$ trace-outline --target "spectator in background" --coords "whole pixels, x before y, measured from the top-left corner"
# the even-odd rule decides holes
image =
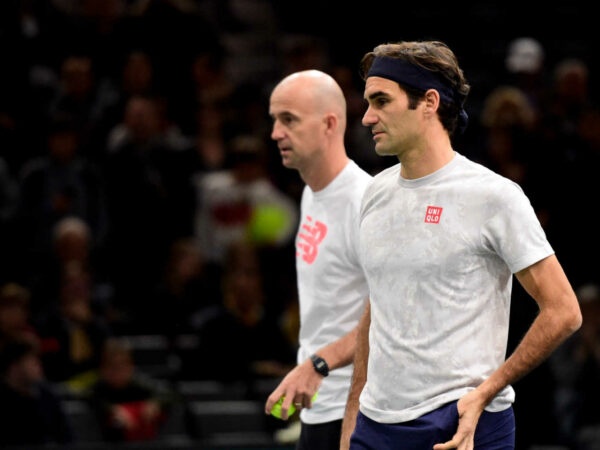
[[[184,367],[187,378],[214,379],[229,381],[242,381],[250,384],[257,379],[275,379],[284,375],[294,363],[295,350],[286,337],[279,323],[269,316],[265,308],[267,301],[265,297],[265,274],[261,265],[260,253],[255,245],[244,241],[229,243],[224,259],[222,283],[222,302],[217,309],[205,314],[203,323],[198,324],[199,349],[190,359]]]
[[[229,135],[228,119],[226,109],[222,105],[212,104],[207,104],[198,107],[192,114],[191,120],[194,124],[192,133],[188,135],[188,146],[176,155],[176,170],[171,174],[177,188],[177,193],[173,200],[177,206],[178,216],[178,237],[192,236],[194,232],[194,226],[197,204],[197,190],[196,185],[204,175],[226,169],[230,163],[228,156],[227,139]]]
[[[192,166],[199,172],[209,172],[222,169],[228,163],[227,158],[227,147],[226,143],[227,127],[227,112],[222,106],[214,105],[202,105],[194,112],[195,124],[193,135],[194,143],[194,154],[196,163]]]
[[[125,55],[125,60],[122,68],[120,82],[120,87],[122,98],[127,98],[133,95],[141,94],[144,95],[155,93],[159,83],[157,79],[157,75],[155,69],[155,64],[149,52],[141,49],[133,49]]]
[[[225,65],[225,49],[218,45],[213,47],[198,49],[190,58],[186,89],[179,92],[180,96],[174,98],[176,113],[175,119],[182,128],[186,134],[191,134],[197,129],[194,121],[195,113],[203,108],[220,108],[225,109],[236,88],[235,83],[227,76]]]
[[[535,150],[530,148],[531,142],[534,138],[539,119],[536,111],[530,104],[524,93],[516,87],[505,85],[494,89],[485,97],[480,119],[485,130],[484,155],[480,162],[516,182],[523,185],[527,177],[529,162],[527,153]]]
[[[511,85],[521,90],[532,108],[538,113],[543,109],[546,101],[547,89],[546,57],[545,50],[541,42],[535,38],[527,36],[521,36],[510,41],[506,51],[505,59],[504,63],[507,77],[504,83]]]
[[[108,83],[115,98],[107,107],[105,112],[96,125],[98,139],[93,144],[94,148],[90,150],[95,161],[103,161],[106,157],[106,150],[117,144],[112,142],[109,147],[109,140],[122,139],[127,135],[122,129],[123,125],[119,125],[130,99],[135,96],[142,96],[151,97],[160,95],[160,90],[156,65],[151,55],[148,51],[136,48],[131,50],[124,55],[114,79],[109,79]]]
[[[67,116],[73,121],[74,129],[79,135],[83,153],[89,157],[100,149],[94,147],[98,139],[102,142],[103,125],[110,110],[118,100],[117,92],[109,82],[99,73],[95,64],[96,60],[92,56],[85,54],[74,53],[67,55],[61,60],[59,70],[59,83],[48,106],[47,117],[50,121],[55,117]]]
[[[298,207],[294,199],[275,185],[269,177],[265,167],[266,155],[266,144],[260,137],[252,135],[241,135],[231,139],[229,148],[231,163],[231,168],[206,174],[195,179],[197,190],[197,203],[195,236],[208,263],[219,267],[223,265],[228,246],[242,238],[258,246],[285,247],[292,239],[298,220]]]
[[[60,33],[62,23],[55,13],[54,2],[39,2],[27,0],[0,3],[0,33],[4,38],[0,48],[3,59],[10,62],[0,76],[0,145],[2,156],[6,159],[14,175],[19,172],[23,163],[28,159],[39,154],[40,144],[43,140],[44,128],[47,120],[48,106],[57,90],[58,78],[56,71],[60,52],[65,48],[57,42],[57,37]]]
[[[174,122],[170,120],[168,106],[168,99],[154,92],[146,93],[142,92],[128,96],[124,101],[121,121],[117,123],[108,131],[107,146],[106,150],[109,154],[122,152],[131,148],[150,153],[155,149],[173,152],[182,150],[188,145],[188,141],[183,135],[179,126]]]
[[[79,217],[87,223],[93,236],[94,242],[102,242],[107,232],[108,213],[105,186],[100,169],[80,153],[80,142],[79,135],[71,119],[67,117],[55,117],[48,131],[47,140],[47,154],[29,160],[24,166],[19,176],[19,200],[15,218],[20,239],[19,246],[21,250],[18,261],[28,276],[35,276],[40,267],[38,263],[47,261],[52,251],[52,232],[54,225],[67,216]]]
[[[58,297],[52,304],[53,308],[36,323],[41,339],[41,356],[45,371],[50,381],[63,383],[74,391],[81,391],[96,379],[102,350],[105,342],[113,333],[111,328],[103,317],[99,316],[92,308],[92,293],[90,279],[90,274],[86,268],[75,262],[71,262],[61,269]]]
[[[66,445],[73,440],[71,426],[62,407],[60,398],[45,378],[37,347],[29,340],[11,340],[2,343],[0,347],[0,421],[2,428],[0,435],[0,447],[9,446],[23,446],[17,448],[25,448],[36,445]]]
[[[550,199],[546,198],[540,174],[542,167],[547,167],[541,154],[542,145],[539,126],[541,118],[537,109],[533,107],[522,90],[510,85],[500,85],[492,90],[484,99],[480,119],[482,133],[479,154],[473,158],[487,167],[518,183],[530,198],[542,225],[546,225],[548,220],[548,203]]]
[[[156,64],[150,52],[144,49],[139,48],[135,48],[126,53],[117,81],[117,90],[119,93],[118,111],[123,111],[128,99],[135,95],[158,95],[160,89],[160,85],[156,68]]]
[[[595,113],[598,109],[592,96],[590,80],[590,70],[588,65],[584,60],[576,58],[564,58],[558,62],[554,68],[552,82],[546,106],[541,125],[549,141],[556,141],[566,155],[572,159],[586,148],[581,148],[585,143],[585,135],[581,135],[583,122],[589,115]]]
[[[171,401],[170,393],[163,389],[153,380],[145,378],[136,372],[136,365],[131,351],[127,344],[117,338],[112,338],[104,342],[97,380],[89,388],[89,400],[96,414],[105,440],[109,442],[135,442],[155,440],[159,434],[161,425],[168,416],[168,407]]]
[[[194,320],[208,309],[221,303],[221,285],[219,281],[220,273],[210,270],[214,268],[205,264],[204,258],[193,238],[181,238],[171,243],[162,276],[154,286],[152,293],[142,310],[138,312],[133,329],[142,334],[161,334],[167,336],[170,342],[174,345],[177,336],[194,332]]]
[[[550,361],[556,383],[554,399],[554,413],[558,427],[560,443],[576,450],[590,450],[597,447],[600,442],[600,436],[597,431],[594,438],[593,429],[600,430],[600,411],[598,407],[600,400],[600,386],[598,382],[600,378],[600,286],[595,283],[586,283],[576,291],[581,307],[583,318],[582,327],[566,341],[559,348],[552,356]]]
[[[92,230],[84,220],[75,216],[67,216],[57,221],[52,230],[52,238],[51,253],[39,265],[40,269],[30,283],[30,288],[32,292],[32,315],[34,320],[38,320],[53,309],[58,298],[63,274],[73,266],[79,267],[89,274],[92,299],[92,307],[95,312],[108,318],[115,315],[113,299],[113,285],[101,260],[102,248],[99,242],[95,240]]]
[[[170,117],[168,97],[157,94],[144,95],[136,94],[126,98],[122,120],[110,130],[107,140],[107,156],[110,169],[116,169],[113,163],[126,162],[128,157],[138,158],[140,164],[145,164],[146,168],[154,172],[148,175],[156,177],[154,181],[161,192],[165,217],[161,218],[165,227],[167,241],[189,234],[189,211],[193,208],[192,199],[192,191],[189,179],[190,168],[185,151],[191,146],[190,138],[184,136],[179,126]],[[111,190],[112,205],[119,200]],[[121,217],[112,216],[113,220],[122,221]],[[115,188],[111,182],[110,187]]]
[[[168,137],[172,134],[178,136],[178,132],[170,133],[172,128],[166,117],[162,98],[135,95],[129,99],[121,122],[113,128],[108,139],[107,157],[102,167],[105,180],[110,223],[106,253],[113,263],[111,274],[114,278],[118,302],[131,313],[142,306],[148,297],[151,287],[147,280],[158,279],[170,242],[181,234],[179,227],[183,226],[180,214],[185,215],[190,207],[179,190],[185,177],[181,173],[179,141],[174,142]]]
[[[5,342],[16,340],[30,341],[37,346],[39,343],[39,337],[30,317],[30,291],[26,287],[14,282],[8,282],[0,286],[0,346]]]
[[[548,195],[552,199],[549,220],[546,229],[547,233],[556,243],[556,249],[568,272],[571,272],[574,286],[579,286],[591,279],[595,279],[600,271],[600,267],[596,259],[591,259],[589,264],[581,264],[581,249],[585,248],[589,254],[596,254],[600,249],[600,240],[596,239],[597,230],[593,220],[572,220],[585,213],[594,202],[597,189],[595,169],[600,163],[600,110],[591,90],[590,68],[584,60],[576,58],[566,58],[559,61],[554,68],[552,83],[546,107],[541,120],[541,129],[545,156],[539,168]]]

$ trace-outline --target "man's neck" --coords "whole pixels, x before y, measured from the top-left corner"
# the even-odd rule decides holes
[[[325,161],[320,161],[314,165],[313,170],[310,174],[301,174],[303,179],[313,192],[319,192],[330,184],[348,164],[349,160],[345,153],[339,157],[331,158]]]

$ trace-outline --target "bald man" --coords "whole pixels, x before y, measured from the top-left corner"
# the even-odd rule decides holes
[[[308,70],[291,74],[279,82],[271,92],[269,113],[273,121],[271,137],[276,141],[284,166],[296,170],[306,184],[302,193],[300,222],[296,238],[296,261],[298,293],[300,310],[299,348],[297,356],[297,366],[287,374],[266,401],[265,410],[268,415],[274,404],[283,398],[281,406],[283,420],[288,418],[291,405],[300,410],[301,432],[295,450],[339,450],[341,427],[353,368],[351,364],[356,344],[356,328],[368,298],[368,290],[364,274],[358,258],[358,232],[360,201],[372,177],[347,156],[344,141],[346,125],[346,100],[340,87],[330,75],[316,70]]]

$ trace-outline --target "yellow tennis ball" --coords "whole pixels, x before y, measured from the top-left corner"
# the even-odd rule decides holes
[[[285,397],[283,395],[274,405],[271,410],[271,415],[279,419],[281,419],[282,409],[281,411],[281,406],[283,402]],[[288,411],[288,418],[292,416],[296,411],[296,406],[292,403],[289,408]],[[316,400],[318,395],[317,391],[312,398],[312,399],[313,404]]]
[[[281,416],[282,412],[281,408],[282,402],[283,404],[284,397],[281,397],[275,404],[272,408],[271,411],[271,415],[279,419],[283,418]],[[293,403],[289,406],[288,413],[288,418],[292,416],[295,413],[296,409]]]
[[[271,205],[259,205],[253,212],[247,229],[248,237],[252,242],[272,244],[277,242],[282,236],[282,234],[287,228],[290,220],[286,211],[279,207]]]

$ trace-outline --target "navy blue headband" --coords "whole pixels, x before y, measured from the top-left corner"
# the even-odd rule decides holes
[[[428,89],[433,89],[437,90],[443,102],[457,105],[460,109],[458,127],[460,133],[464,132],[468,122],[468,116],[466,112],[462,107],[462,99],[455,93],[454,89],[446,84],[442,77],[433,72],[411,63],[403,59],[386,57],[375,57],[371,66],[367,74],[367,77],[375,76],[388,79],[407,86],[424,91]]]

